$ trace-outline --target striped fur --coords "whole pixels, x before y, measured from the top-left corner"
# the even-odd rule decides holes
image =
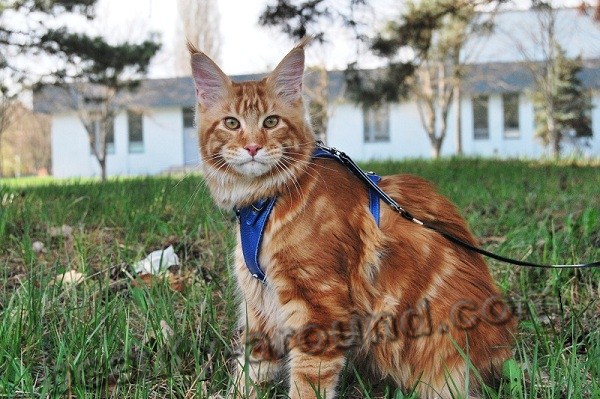
[[[347,362],[356,359],[370,378],[391,380],[404,389],[415,388],[422,398],[478,397],[482,383],[492,384],[497,380],[503,361],[510,357],[514,320],[498,292],[481,257],[453,245],[434,232],[412,224],[382,205],[381,224],[378,229],[368,209],[368,190],[353,174],[331,159],[310,160],[316,142],[306,115],[301,96],[304,42],[291,51],[270,75],[259,81],[233,83],[206,55],[191,47],[193,72],[198,95],[199,135],[206,182],[216,203],[226,209],[245,206],[261,198],[277,196],[276,205],[266,227],[260,259],[268,280],[264,285],[251,277],[244,263],[238,236],[234,270],[240,294],[240,325],[244,330],[243,342],[248,346],[249,357],[240,356],[238,395],[255,397],[254,385],[287,377],[290,398],[335,397],[340,373]],[[474,240],[454,206],[422,179],[407,175],[385,176],[379,186],[421,220],[435,221],[457,236],[474,244]],[[269,115],[278,118],[276,126],[266,126]]]

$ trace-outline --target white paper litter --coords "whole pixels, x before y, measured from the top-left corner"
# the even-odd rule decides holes
[[[172,266],[176,266],[179,265],[179,259],[171,245],[167,248],[163,250],[157,250],[152,252],[144,259],[134,264],[134,270],[139,274],[158,274]]]

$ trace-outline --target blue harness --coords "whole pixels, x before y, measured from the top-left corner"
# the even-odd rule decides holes
[[[349,157],[344,153],[332,147],[325,147],[322,142],[317,142],[317,149],[313,155],[314,158],[331,158],[340,162],[356,175],[368,188],[369,192],[370,210],[379,227],[379,205],[380,199],[406,220],[438,233],[454,244],[460,245],[467,250],[507,263],[522,266],[541,268],[591,268],[600,267],[600,261],[586,263],[563,265],[556,265],[538,264],[520,260],[516,260],[487,251],[453,235],[448,232],[433,221],[422,221],[416,218],[380,188],[378,184],[381,178],[374,174],[365,172]],[[260,200],[250,206],[237,210],[240,226],[243,255],[247,266],[252,276],[264,283],[266,279],[265,275],[258,262],[260,246],[266,223],[275,203],[276,198]]]
[[[276,197],[259,200],[247,207],[236,209],[237,214],[240,226],[240,232],[243,256],[248,269],[252,276],[264,283],[267,280],[265,274],[259,263],[259,257],[261,242],[263,237],[265,225],[274,206],[276,201]],[[372,216],[379,227],[380,211],[380,198],[378,192],[369,186],[369,206]],[[336,154],[319,146],[313,154],[313,158],[329,158],[341,161]],[[366,174],[374,184],[378,184],[382,177],[372,173]]]

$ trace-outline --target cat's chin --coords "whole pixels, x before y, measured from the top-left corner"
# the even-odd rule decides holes
[[[204,168],[205,176],[205,180],[210,190],[215,203],[220,207],[226,209],[239,208],[250,204],[262,198],[266,198],[274,195],[278,192],[278,188],[284,186],[289,176],[277,173],[268,173],[272,170],[263,164],[263,168],[255,165],[245,169],[243,173],[237,170],[240,165],[233,167],[228,171],[221,169],[215,169],[205,164]]]
[[[228,209],[244,207],[258,200],[275,196],[280,194],[294,192],[289,188],[298,186],[297,180],[306,173],[302,165],[308,161],[311,152],[307,152],[306,159],[298,159],[288,165],[282,162],[282,158],[272,154],[268,157],[261,157],[251,160],[235,158],[224,160],[224,163],[210,163],[208,159],[204,159],[205,180],[211,191],[212,196],[216,204],[222,208]]]
[[[232,166],[233,169],[239,174],[245,177],[250,178],[255,178],[264,175],[272,170],[272,165],[265,163],[254,161],[251,161]]]

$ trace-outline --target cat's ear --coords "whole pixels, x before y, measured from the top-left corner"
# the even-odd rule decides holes
[[[226,96],[231,85],[231,81],[219,67],[205,54],[196,49],[189,41],[187,45],[191,55],[191,61],[192,75],[194,80],[197,98],[198,102],[204,107],[209,108],[216,104],[220,100]]]
[[[305,54],[304,47],[311,41],[311,37],[306,37],[287,54],[272,72],[268,75],[267,80],[279,97],[291,103],[301,99],[302,93],[302,82],[303,78]]]

